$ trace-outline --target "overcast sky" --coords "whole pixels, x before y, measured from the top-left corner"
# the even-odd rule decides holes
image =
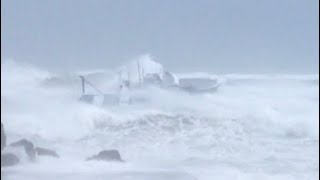
[[[29,62],[56,70],[79,69],[106,68],[115,67],[130,59],[145,53],[149,53],[158,61],[170,70],[179,72],[192,71],[207,71],[215,73],[318,73],[319,55],[319,0],[313,0],[1,0],[1,59],[11,58],[16,60]]]

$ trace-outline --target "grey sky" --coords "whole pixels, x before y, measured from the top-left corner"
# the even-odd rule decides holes
[[[11,58],[21,61],[25,61],[55,69],[66,70],[72,68],[86,69],[115,67],[132,58],[141,54],[150,53],[155,59],[173,71],[209,71],[215,73],[318,73],[319,43],[319,0],[313,0],[1,0],[1,44],[2,58]]]

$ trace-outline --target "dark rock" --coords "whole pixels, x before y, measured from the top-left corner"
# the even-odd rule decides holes
[[[16,165],[20,162],[19,158],[15,155],[11,153],[7,153],[5,154],[1,154],[1,167],[12,166]]]
[[[3,125],[1,122],[1,151],[5,148],[6,144],[6,136]]]
[[[91,157],[87,158],[87,161],[93,160],[108,161],[112,161],[125,162],[122,159],[118,150],[105,150],[100,152],[98,152],[100,153]]]
[[[36,151],[34,147],[33,143],[32,143],[29,141],[25,139],[23,139],[21,140],[11,144],[10,146],[15,147],[24,147],[26,153],[31,161],[35,161],[36,157]]]
[[[57,158],[59,158],[59,155],[54,151],[49,149],[37,147],[35,149],[38,156],[49,156]]]

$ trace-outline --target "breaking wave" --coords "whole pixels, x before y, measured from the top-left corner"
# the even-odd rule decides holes
[[[145,104],[130,106],[122,105],[110,107],[99,107],[79,102],[80,88],[80,81],[77,76],[77,72],[57,75],[34,66],[19,63],[12,61],[4,61],[1,65],[1,110],[2,118],[12,142],[17,137],[29,137],[40,142],[54,142],[59,150],[70,155],[70,151],[65,150],[66,143],[72,142],[84,151],[79,154],[105,148],[116,148],[120,150],[125,158],[133,161],[151,156],[186,161],[197,161],[201,159],[221,161],[223,159],[241,159],[242,163],[251,159],[275,158],[281,159],[283,154],[275,151],[286,149],[292,150],[289,156],[295,156],[296,151],[303,151],[303,145],[313,155],[317,155],[314,148],[305,144],[313,142],[312,146],[318,146],[319,136],[319,75],[286,75],[280,76],[258,75],[219,75],[226,83],[214,94],[192,95],[175,92],[170,92],[154,88],[147,89],[146,95],[154,97],[152,101]],[[91,75],[101,82],[114,83],[115,79],[109,77],[115,73],[110,70],[97,72]],[[312,162],[313,168],[318,169],[315,158]],[[209,75],[202,72],[201,76],[217,77],[217,75]],[[302,143],[301,148],[295,146],[297,142]],[[197,75],[179,75],[178,77],[188,76],[193,77]],[[300,169],[311,166],[303,164]],[[292,167],[292,171],[300,167]],[[269,169],[270,173],[275,169]]]

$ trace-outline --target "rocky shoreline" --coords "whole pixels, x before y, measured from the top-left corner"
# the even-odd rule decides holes
[[[25,159],[28,163],[32,163],[36,162],[38,158],[45,156],[55,158],[60,158],[59,154],[55,151],[48,148],[40,147],[36,146],[30,141],[26,139],[22,139],[18,141],[11,143],[7,146],[7,135],[6,135],[4,126],[1,122],[1,167],[14,166],[20,164]],[[84,160],[88,161],[92,161],[92,160],[109,162],[110,161],[120,162],[124,162],[118,150],[103,150],[97,154],[89,157]]]

